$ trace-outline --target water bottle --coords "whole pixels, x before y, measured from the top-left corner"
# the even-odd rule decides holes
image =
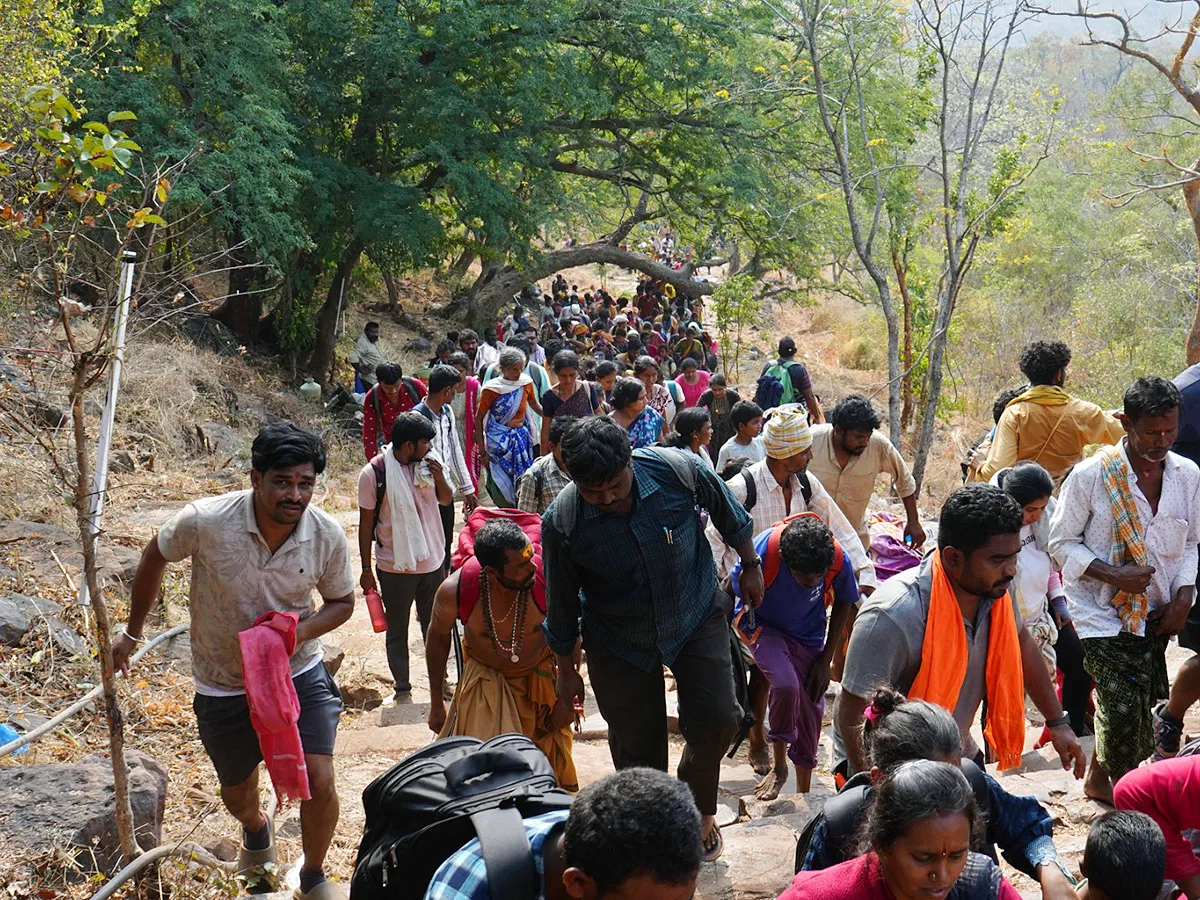
[[[387,622],[386,615],[379,592],[373,588],[365,593],[365,599],[374,632],[379,633],[386,631],[387,627]]]

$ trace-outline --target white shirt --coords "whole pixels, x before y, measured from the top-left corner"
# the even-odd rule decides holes
[[[1113,565],[1113,517],[1098,455],[1079,463],[1064,482],[1051,525],[1049,551],[1062,568],[1064,583],[1075,628],[1080,638],[1115,637],[1123,628],[1118,612],[1111,604],[1117,588],[1084,574],[1094,559]],[[1152,513],[1149,503],[1137,485],[1137,477],[1130,468],[1130,488],[1143,526],[1150,563],[1156,570],[1147,591],[1150,611],[1168,605],[1178,589],[1195,583],[1200,535],[1200,469],[1193,462],[1174,453],[1167,454],[1157,514]],[[1128,460],[1124,440],[1118,446],[1127,466]]]
[[[475,360],[476,372],[485,372],[488,366],[498,363],[498,361],[501,350],[505,348],[505,344],[499,343],[494,348],[484,340],[478,344]]]
[[[749,459],[752,463],[761,461],[766,458],[765,446],[761,434],[752,439],[749,445],[738,444],[735,436],[730,437],[720,448],[716,465],[716,472],[721,473],[732,462],[738,459],[745,458]]]
[[[454,412],[450,404],[443,405],[440,415],[434,414],[432,409],[423,401],[418,406],[418,411],[428,410],[435,426],[435,434],[432,444],[434,451],[445,466],[445,471],[449,484],[456,493],[465,496],[474,495],[476,491],[471,479],[465,460],[456,425]]]
[[[790,515],[807,511],[813,511],[824,521],[850,558],[859,587],[875,588],[877,583],[874,565],[863,548],[855,530],[820,482],[810,476],[809,480],[812,490],[811,502],[806,508],[798,478],[792,476],[791,509],[786,508],[783,489],[770,472],[764,459],[742,470],[754,479],[757,493],[754,507],[750,511],[756,536]],[[726,544],[710,521],[705,532],[716,563],[719,578],[725,578],[738,560],[737,553]],[[746,482],[740,473],[725,484],[740,503],[744,503],[746,498]]]

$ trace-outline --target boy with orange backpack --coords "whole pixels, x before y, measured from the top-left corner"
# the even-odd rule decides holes
[[[823,521],[814,513],[804,512],[786,518],[755,537],[755,550],[763,560],[764,599],[756,609],[744,606],[740,597],[740,562],[731,573],[729,585],[737,600],[734,622],[770,686],[768,739],[773,749],[773,767],[755,787],[758,800],[775,800],[787,779],[787,759],[796,765],[796,792],[809,791],[821,729],[830,664],[860,594],[853,568],[846,554]],[[826,609],[830,610],[827,636]]]

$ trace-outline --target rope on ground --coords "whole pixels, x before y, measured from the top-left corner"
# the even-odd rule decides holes
[[[0,747],[0,757],[8,755],[26,745],[30,744],[56,728],[85,707],[103,693],[103,685],[98,685],[79,700],[46,722]],[[130,666],[136,664],[149,650],[162,642],[188,630],[189,626],[185,624],[177,626],[157,636],[138,649],[130,658]],[[123,677],[120,672],[117,677]]]

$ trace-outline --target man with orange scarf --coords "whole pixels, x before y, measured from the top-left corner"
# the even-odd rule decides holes
[[[953,493],[942,507],[937,548],[920,566],[889,579],[861,607],[849,645],[835,724],[853,772],[866,768],[858,735],[871,691],[882,684],[950,710],[961,730],[964,755],[984,762],[969,730],[985,697],[988,701],[985,737],[998,755],[1001,770],[1020,765],[1025,730],[1024,695],[1026,691],[1044,716],[1065,769],[1073,765],[1076,778],[1082,778],[1086,760],[1056,696],[1034,638],[1028,633],[1007,591],[1015,575],[1022,516],[1020,505],[1001,490],[989,485],[971,484]]]

